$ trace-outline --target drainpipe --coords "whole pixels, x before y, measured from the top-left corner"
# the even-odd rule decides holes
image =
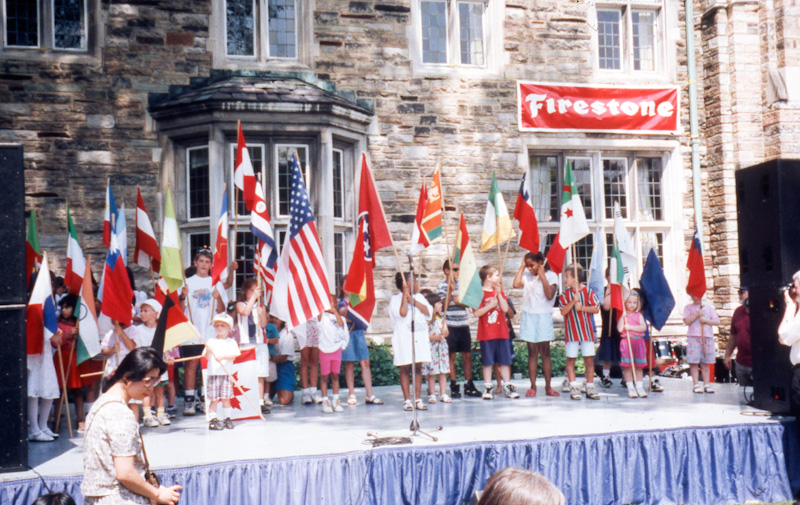
[[[701,179],[699,153],[700,148],[697,105],[696,68],[694,35],[693,0],[685,0],[686,49],[687,53],[687,69],[689,88],[690,139],[691,147],[692,182],[694,217],[700,243],[703,244],[703,225],[701,195]]]

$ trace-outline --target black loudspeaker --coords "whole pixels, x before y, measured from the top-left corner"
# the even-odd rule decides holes
[[[0,353],[0,423],[5,433],[0,439],[0,472],[24,470],[27,465],[27,384],[25,310],[26,302],[25,257],[26,244],[25,231],[23,149],[18,146],[0,146],[0,178],[3,184],[3,196],[0,201],[0,255],[0,345],[4,351]]]
[[[790,348],[779,343],[777,331],[784,309],[781,288],[789,283],[794,272],[800,269],[800,171],[800,160],[773,160],[762,164],[739,170],[735,173],[736,183],[738,228],[741,284],[749,288],[755,406],[775,413],[787,413],[791,411],[790,390],[792,367],[789,358]]]

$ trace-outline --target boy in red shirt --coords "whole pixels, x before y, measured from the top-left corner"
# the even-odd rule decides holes
[[[576,379],[575,370],[575,364],[579,349],[582,355],[586,371],[586,395],[588,399],[596,400],[601,398],[594,388],[593,380],[594,374],[595,336],[591,320],[592,314],[599,313],[599,301],[595,293],[587,287],[582,285],[583,270],[580,265],[573,264],[564,269],[563,278],[566,290],[559,298],[565,329],[566,372],[570,383],[570,397],[574,400],[581,400],[580,387]]]
[[[493,387],[492,378],[493,365],[499,365],[501,376],[504,383],[503,392],[505,397],[515,399],[520,397],[510,382],[510,366],[512,362],[511,349],[508,341],[509,331],[505,316],[509,308],[506,296],[500,288],[500,275],[497,267],[486,265],[480,269],[479,274],[483,288],[483,299],[478,309],[474,312],[474,316],[479,318],[477,336],[481,350],[482,368],[485,385],[482,398],[489,401],[494,397],[492,391]]]

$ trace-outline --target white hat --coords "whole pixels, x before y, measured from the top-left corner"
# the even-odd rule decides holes
[[[159,315],[162,310],[162,305],[157,300],[153,299],[147,299],[139,304],[140,311],[142,306],[146,305],[153,309]]]
[[[232,330],[234,322],[233,318],[226,313],[219,313],[213,318],[212,323],[212,327],[217,322],[221,322],[227,324]]]

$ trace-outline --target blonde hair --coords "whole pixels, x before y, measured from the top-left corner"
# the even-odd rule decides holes
[[[476,505],[565,505],[565,497],[555,485],[543,476],[528,470],[510,467],[495,472],[489,479]]]
[[[627,303],[627,301],[631,296],[635,296],[637,301],[637,303],[636,312],[637,312],[641,311],[642,305],[642,301],[640,296],[638,292],[634,289],[630,291],[628,295],[625,299],[625,303]]]

